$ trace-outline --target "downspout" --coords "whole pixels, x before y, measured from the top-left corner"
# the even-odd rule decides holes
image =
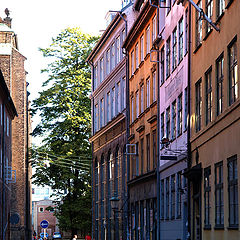
[[[160,152],[160,116],[160,88],[159,69],[159,51],[157,51],[157,240],[160,240],[160,170],[159,172],[160,166],[160,156],[159,158]],[[157,8],[157,37],[159,34],[159,8]]]
[[[4,132],[5,124],[5,120],[4,122],[5,114],[5,106],[3,101],[2,108],[2,147],[2,167],[2,239],[5,240],[5,227],[4,223],[6,218],[5,217],[5,130]]]
[[[191,5],[189,1],[189,8],[188,17],[189,25],[188,40],[188,109],[187,136],[187,169],[190,170],[191,166],[191,146],[190,139],[191,133],[190,135],[191,126],[190,128],[191,118],[191,111],[190,102],[191,98],[190,96],[191,90],[190,92],[191,82],[191,20]],[[190,239],[191,233],[191,185],[189,179],[188,181],[188,239]]]

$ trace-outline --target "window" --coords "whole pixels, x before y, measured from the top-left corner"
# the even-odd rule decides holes
[[[182,213],[182,197],[181,197],[183,189],[182,191],[182,174],[183,173],[179,172],[177,174],[177,218],[180,218]]]
[[[94,67],[94,81],[93,86],[94,84],[93,89],[94,90],[97,88],[98,84],[98,67],[97,63]]]
[[[114,69],[115,65],[115,43],[113,43],[111,47],[111,69]]]
[[[103,127],[104,123],[104,101],[103,97],[100,101],[100,128]]]
[[[172,127],[172,139],[175,139],[176,137],[176,102],[175,100],[172,104],[172,125],[171,123]]]
[[[97,159],[95,159],[95,169],[94,173],[95,171],[95,177],[94,175],[95,181],[95,202],[98,202],[99,200],[99,191],[98,186],[99,188],[98,184],[99,186],[99,161],[98,163]]]
[[[138,42],[135,47],[135,53],[136,65],[136,69],[138,67],[139,63],[139,53]]]
[[[161,215],[160,213],[161,219],[164,219],[164,206],[165,208],[164,201],[164,179],[162,179],[161,182],[161,201],[160,202],[161,206],[160,211],[161,209]]]
[[[175,195],[175,175],[172,175],[171,178],[171,218],[174,219],[175,217],[175,206],[176,202]]]
[[[117,85],[117,112],[120,113],[121,111],[121,89],[120,82],[118,82]]]
[[[140,175],[139,174],[139,144],[137,141],[136,146],[136,176]]]
[[[146,30],[146,54],[150,53],[150,26],[148,26]]]
[[[131,73],[133,76],[134,70],[134,49],[131,53]]]
[[[166,178],[165,193],[166,191],[166,219],[169,219],[169,178],[170,177]]]
[[[124,42],[126,37],[126,32],[124,28],[122,31],[122,42]]]
[[[147,173],[150,169],[150,134],[147,134],[146,137],[146,143],[147,147],[146,145],[147,149],[146,148],[147,151]]]
[[[153,85],[152,89],[153,87],[152,92],[153,90],[152,102],[155,102],[156,100],[156,72],[155,70],[152,74],[153,81]]]
[[[160,68],[161,83],[162,84],[164,83],[165,77],[165,52],[164,47],[162,47],[161,52]]]
[[[222,54],[217,61],[216,63],[217,73],[217,116],[222,113],[223,101],[223,78],[224,80],[223,70],[224,58]]]
[[[106,70],[107,76],[110,72],[110,49],[108,49],[106,53]]]
[[[172,2],[171,4],[172,0],[168,0],[167,11],[167,15],[171,10]]]
[[[147,99],[146,104],[147,109],[150,105],[150,78],[148,78],[146,82],[147,92],[146,91],[147,96],[146,96],[147,98],[146,101]]]
[[[127,78],[123,77],[122,82],[122,102],[123,100],[122,104],[124,110],[126,107],[126,79]]]
[[[188,121],[188,88],[186,87],[184,91],[184,126],[185,130],[187,129]]]
[[[170,55],[171,57],[170,42],[171,42],[170,37],[167,39],[166,48],[166,77],[168,78],[170,75]]]
[[[172,69],[174,70],[176,68],[177,64],[177,29],[176,27],[173,31],[172,38]]]
[[[229,105],[233,104],[236,100],[238,97],[238,72],[237,53],[237,48],[236,39],[234,39],[233,44],[232,42],[228,48],[229,67]]]
[[[44,208],[43,207],[39,207],[39,212],[44,212]]]
[[[178,98],[178,109],[177,120],[178,118],[177,122],[178,126],[177,129],[178,137],[182,132],[182,94],[180,94]]]
[[[118,36],[116,40],[116,55],[117,65],[120,61],[120,52],[121,54],[120,50],[121,52],[120,43],[120,36]]]
[[[169,139],[170,137],[170,108],[169,106],[166,110],[166,138]]]
[[[238,200],[238,177],[237,170],[238,172],[237,163],[237,157],[236,155],[228,159],[228,195],[229,215],[229,227],[238,227],[239,222],[238,221],[239,217]]]
[[[141,101],[140,112],[143,113],[144,109],[144,85],[142,85],[140,89],[141,93]]]
[[[212,69],[211,68],[205,73],[206,83],[206,125],[210,122],[212,121],[212,76],[211,78],[212,73]]]
[[[139,115],[139,91],[137,91],[136,94],[136,119]]]
[[[201,44],[202,40],[202,21],[200,11],[199,13],[196,9],[196,47],[197,47]],[[200,0],[197,5],[198,5],[199,8],[202,8],[202,0]]]
[[[9,136],[10,130],[10,123],[9,118],[7,115],[6,118],[7,122],[6,120],[7,130],[7,136]]]
[[[155,15],[152,20],[152,40],[153,42],[156,38],[157,28],[156,19],[156,15]]]
[[[224,11],[225,5],[225,0],[217,0],[217,15],[218,17],[221,16]]]
[[[188,51],[188,9],[186,9],[185,14],[185,55]]]
[[[131,100],[131,119],[133,123],[134,121],[134,98],[132,95]]]
[[[140,155],[141,159],[141,174],[143,174],[144,170],[143,172],[144,168],[144,141],[143,137],[140,141],[141,147],[140,145],[141,149],[141,157]]]
[[[224,225],[224,210],[223,185],[223,164],[222,162],[215,164],[215,223],[216,227],[223,227]]]
[[[179,54],[178,52],[179,56],[179,63],[183,58],[183,50],[184,52],[183,45],[183,17],[182,17],[179,22],[179,38],[178,42],[179,46],[179,52],[178,50]]]
[[[144,36],[142,35],[140,39],[140,58],[142,62],[144,59]]]
[[[115,87],[113,87],[112,90],[112,112],[111,110],[112,114],[112,118],[115,117],[116,113],[116,109],[115,94]]]
[[[161,115],[161,141],[164,137],[164,132],[165,134],[164,128],[165,130],[165,126],[164,121],[165,123],[164,118],[164,111]]]
[[[108,92],[107,95],[107,122],[109,122],[111,118],[111,105],[110,92]]]
[[[206,0],[206,14],[208,17],[209,18],[212,20],[213,10],[213,0]],[[209,33],[211,29],[211,25],[207,22],[206,21],[207,26],[206,27],[206,33]]]
[[[94,124],[95,128],[95,132],[98,131],[99,127],[98,126],[98,120],[99,122],[98,118],[99,114],[98,116],[98,110],[99,112],[98,108],[98,104],[96,104],[95,107],[95,119],[93,120],[95,120]]]
[[[132,167],[131,165],[132,171],[132,178],[135,178],[136,176],[136,160],[135,156],[132,155],[131,157],[131,161]],[[134,151],[134,147],[133,146],[131,147],[132,151]]]
[[[195,84],[196,100],[196,107],[195,105],[196,111],[195,124],[196,128],[196,132],[197,132],[201,130],[201,121],[202,105],[202,84],[201,79]]]
[[[153,168],[155,169],[157,166],[157,149],[156,140],[157,142],[156,135],[156,130],[154,130],[152,134],[152,142],[153,146],[152,149],[153,163]]]
[[[210,218],[210,211],[211,205],[210,205],[211,187],[210,182],[211,168],[209,167],[205,169],[204,170],[204,226],[205,228],[209,228],[211,227]]]
[[[112,197],[114,192],[113,186],[114,170],[114,164],[113,155],[111,152],[109,155],[109,197]]]
[[[104,68],[104,66],[103,57],[102,59],[101,57],[100,64],[100,84],[103,80]]]

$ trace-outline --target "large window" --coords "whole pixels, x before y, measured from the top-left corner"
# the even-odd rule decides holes
[[[185,55],[188,51],[188,9],[186,9],[185,14]]]
[[[140,39],[140,60],[143,61],[144,59],[144,36],[142,35]]]
[[[110,49],[108,49],[106,53],[106,74],[108,75],[110,72]]]
[[[111,69],[114,69],[115,65],[115,43],[113,43],[111,47]]]
[[[162,47],[161,52],[160,68],[160,72],[161,84],[163,84],[165,80],[165,52],[164,47]]]
[[[139,63],[139,53],[138,42],[135,47],[135,53],[136,65],[136,69],[138,67]]]
[[[181,218],[182,212],[182,190],[183,192],[182,187],[182,172],[178,172],[177,175],[177,218]]]
[[[125,109],[126,107],[126,79],[127,78],[123,77],[122,82],[122,108]]]
[[[146,150],[147,156],[147,173],[150,169],[150,134],[147,134],[146,137],[146,146],[147,144],[146,148],[147,152]]]
[[[146,54],[150,53],[150,26],[148,26],[146,30]]]
[[[172,69],[174,70],[176,68],[177,64],[177,28],[175,28],[172,35]]]
[[[169,178],[170,177],[166,178],[165,193],[166,191],[166,215],[165,215],[167,220],[168,218],[169,220],[169,206],[170,202],[169,199],[170,201],[169,197],[170,193],[169,192]]]
[[[152,40],[153,42],[156,38],[157,28],[156,19],[156,15],[155,15],[152,20]]]
[[[121,89],[120,82],[118,82],[117,85],[117,112],[120,113],[121,111]]]
[[[237,170],[238,172],[237,161],[237,155],[234,156],[228,159],[228,195],[229,215],[229,227],[233,227],[238,228],[239,220],[238,198],[238,175]]]
[[[184,50],[183,43],[183,16],[180,20],[178,26],[179,24],[179,41],[178,39],[179,49],[178,51],[179,55],[179,63],[183,58],[183,54]]]
[[[188,90],[187,86],[184,90],[184,130],[188,129],[187,128],[187,126],[188,122],[187,124],[188,118]]]
[[[205,73],[206,83],[206,95],[205,93],[206,99],[206,125],[210,122],[212,121],[212,70],[211,68]]]
[[[222,113],[223,103],[223,81],[224,77],[223,72],[224,59],[223,54],[217,59],[216,63],[217,73],[217,83],[216,81],[217,87],[217,115],[221,114]]]
[[[217,16],[221,16],[224,11],[225,5],[225,0],[217,0]]]
[[[150,78],[148,78],[146,82],[146,89],[147,87],[146,92],[147,90],[146,95],[146,107],[148,108],[150,105]]]
[[[139,91],[137,91],[136,94],[136,118],[138,118],[139,114]]]
[[[143,137],[140,141],[141,155],[140,154],[141,160],[141,174],[143,174],[144,170],[144,140]]]
[[[206,14],[208,17],[208,18],[212,19],[213,13],[213,0],[206,0]],[[206,29],[206,33],[209,33],[211,29],[211,26],[207,21],[206,25],[207,23]]]
[[[100,60],[100,84],[103,80],[104,74],[104,62],[102,57]]]
[[[152,148],[153,166],[154,170],[157,166],[157,146],[156,142],[157,142],[156,134],[156,130],[154,130],[152,134],[152,144],[153,144]]]
[[[169,106],[166,110],[166,138],[169,139],[170,139],[170,108]]]
[[[131,72],[132,76],[134,72],[135,67],[134,69],[134,49],[131,53]]]
[[[182,94],[180,94],[178,98],[178,107],[177,122],[177,127],[178,125],[177,129],[178,137],[182,132]]]
[[[94,124],[95,132],[98,131],[99,127],[98,125],[99,123],[99,113],[98,104],[96,104],[95,107],[95,115]]]
[[[103,97],[100,101],[100,128],[103,127],[104,123],[104,113],[105,115],[104,110],[104,99]]]
[[[144,110],[144,85],[142,85],[140,89],[141,99],[141,101],[140,110],[142,114]]]
[[[201,44],[202,40],[202,24],[201,13],[196,10],[196,45],[197,47]],[[200,0],[197,5],[198,5],[199,8],[202,8],[202,0]]]
[[[210,182],[211,168],[209,167],[205,169],[204,170],[204,226],[205,228],[209,228],[211,227],[210,218],[210,213],[211,203],[210,205],[211,188]]]
[[[171,178],[171,218],[174,219],[175,217],[175,206],[176,202],[175,195],[176,190],[174,189],[176,189],[175,184],[175,175],[172,175]]]
[[[172,134],[171,139],[175,139],[176,137],[176,102],[175,100],[172,104],[172,124],[171,122],[172,130]]]
[[[134,98],[132,95],[131,100],[131,122],[134,122]]]
[[[120,36],[118,36],[116,40],[116,58],[118,64],[120,61],[121,48],[120,45]]]
[[[196,132],[200,131],[201,129],[201,122],[202,106],[202,83],[201,79],[195,84],[195,88],[196,100],[195,99],[196,105],[195,104],[196,111],[195,120]]]
[[[229,105],[233,104],[236,100],[238,97],[238,72],[237,53],[237,43],[235,39],[230,45],[228,48],[229,67]]]
[[[155,70],[152,74],[152,78],[153,84],[152,89],[153,93],[152,98],[152,102],[155,102],[156,100],[156,72]]]
[[[115,117],[116,113],[116,107],[115,96],[116,98],[115,93],[115,87],[113,87],[112,90],[112,112],[111,110],[112,114],[112,118]]]
[[[224,225],[224,206],[223,181],[223,164],[222,162],[215,164],[215,223],[216,227],[223,227]]]
[[[139,144],[137,141],[136,146],[136,176],[140,175],[139,174]]]
[[[108,92],[107,95],[107,122],[109,122],[111,118],[111,103],[110,92]]]
[[[161,198],[160,202],[161,206],[160,211],[161,209],[160,217],[161,215],[161,219],[164,219],[164,212],[165,204],[163,203],[165,203],[164,199],[165,201],[164,196],[164,179],[162,179],[161,182]]]
[[[98,84],[98,67],[97,63],[94,67],[94,81],[93,86],[94,84],[93,89],[94,90],[97,88]]]
[[[170,75],[170,58],[171,54],[170,45],[171,42],[170,37],[167,39],[166,46],[166,77],[169,77]]]
[[[165,126],[164,121],[165,123],[164,115],[164,111],[161,115],[161,141],[164,137],[165,131]]]

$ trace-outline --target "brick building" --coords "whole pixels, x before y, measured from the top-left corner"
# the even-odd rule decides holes
[[[30,117],[28,113],[28,97],[26,77],[26,72],[24,68],[24,62],[26,59],[19,51],[18,47],[17,36],[11,28],[11,19],[8,15],[5,19],[0,21],[0,67],[12,98],[19,116],[13,120],[12,125],[12,169],[16,170],[16,182],[11,184],[11,215],[18,216],[20,217],[18,223],[10,225],[11,233],[11,239],[30,239],[31,235],[31,227],[30,220],[31,222],[30,188],[31,186],[30,181],[31,171],[28,160],[28,150],[30,143],[29,133],[31,129],[30,126]]]

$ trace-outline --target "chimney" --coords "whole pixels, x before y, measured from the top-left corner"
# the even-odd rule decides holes
[[[5,10],[5,14],[8,16],[5,18],[4,17],[4,22],[10,29],[11,27],[12,18],[9,17],[10,13],[9,9],[7,7]]]

